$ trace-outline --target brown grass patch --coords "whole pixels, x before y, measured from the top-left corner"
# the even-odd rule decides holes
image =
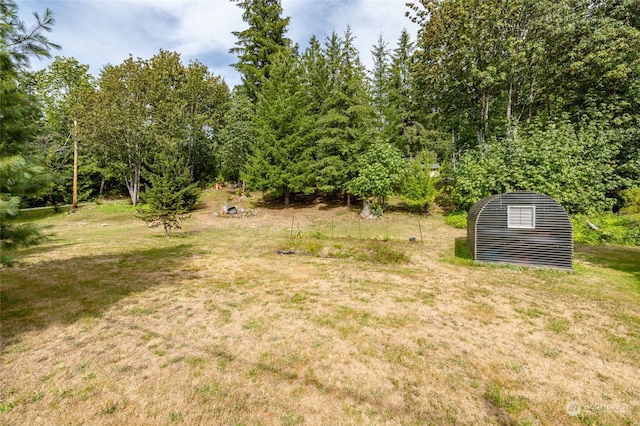
[[[408,240],[419,235],[417,217],[393,212],[382,220],[358,222],[356,210],[322,205],[290,209],[263,208],[251,198],[237,199],[232,204],[257,210],[256,216],[238,219],[214,217],[229,192],[207,193],[204,207],[194,213],[182,232],[167,241],[126,212],[104,213],[98,208],[41,220],[52,225],[57,239],[22,253],[19,267],[2,270],[2,343],[0,383],[0,423],[9,425],[38,424],[471,424],[634,424],[640,416],[640,285],[628,249],[620,249],[621,266],[590,249],[584,255],[578,250],[577,273],[478,266],[454,259],[454,240],[465,232],[445,226],[441,216],[420,219],[425,244]],[[292,222],[301,247],[317,241],[320,249],[305,255],[278,255],[277,251],[292,244]],[[566,405],[573,400],[581,406],[578,416],[567,415]],[[401,262],[388,262],[386,248],[402,254]],[[329,257],[331,250],[350,254]]]

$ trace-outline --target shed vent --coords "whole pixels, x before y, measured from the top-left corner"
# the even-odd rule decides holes
[[[508,228],[535,229],[535,206],[508,206],[507,213],[507,217],[508,219],[507,224]]]

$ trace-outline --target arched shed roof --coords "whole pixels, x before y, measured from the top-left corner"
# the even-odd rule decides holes
[[[541,193],[529,191],[516,191],[504,194],[488,196],[477,202],[469,211],[467,226],[467,244],[474,259],[479,262],[502,263],[572,269],[573,247],[572,224],[567,213],[555,200]]]

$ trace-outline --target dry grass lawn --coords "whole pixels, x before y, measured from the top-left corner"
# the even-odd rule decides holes
[[[161,230],[148,230],[126,207],[109,204],[33,220],[51,226],[52,238],[42,246],[22,251],[18,266],[1,270],[0,424],[7,425],[281,425],[566,424],[640,425],[640,250],[620,247],[577,247],[575,273],[507,267],[479,266],[454,256],[454,239],[466,233],[446,226],[440,214],[425,219],[395,211],[376,221],[357,221],[357,210],[321,205],[278,209],[253,204],[253,198],[232,201],[241,208],[254,208],[257,215],[235,219],[213,216],[230,192],[206,192],[203,204],[171,239],[163,239]]]

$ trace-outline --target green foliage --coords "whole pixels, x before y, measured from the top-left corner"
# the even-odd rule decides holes
[[[431,171],[430,168],[431,164],[435,163],[435,156],[427,151],[421,151],[417,156],[410,161],[406,175],[402,183],[401,196],[403,202],[411,209],[423,212],[428,213],[430,204],[434,201],[438,193],[436,186],[438,178],[430,176]]]
[[[183,162],[167,154],[160,154],[153,166],[153,170],[149,168],[147,178],[151,186],[143,194],[142,199],[145,205],[137,210],[137,217],[147,222],[148,227],[163,226],[165,238],[169,236],[170,231],[180,228],[180,222],[184,220],[188,212],[196,203],[199,195],[196,186],[192,181],[190,172]]]
[[[402,181],[406,173],[406,165],[399,151],[388,143],[380,142],[373,145],[360,159],[357,177],[349,183],[349,190],[353,193],[362,197],[376,197],[380,205],[384,208],[386,198],[396,190]]]
[[[315,152],[316,185],[319,190],[326,193],[346,194],[349,203],[350,182],[357,174],[357,161],[370,145],[373,138],[375,125],[375,112],[367,89],[365,69],[360,60],[358,52],[354,45],[354,35],[348,27],[342,39],[334,32],[326,41],[321,57],[316,56],[318,64],[324,68],[308,82],[321,88],[318,99],[309,98],[309,102],[312,106],[313,115],[311,134],[316,141]]]
[[[151,153],[171,148],[179,158],[185,159],[193,179],[210,179],[216,175],[213,153],[217,141],[213,138],[221,128],[228,95],[228,88],[220,78],[210,74],[206,67],[196,62],[184,67],[177,52],[161,51],[149,60],[129,58],[119,65],[109,65],[103,68],[98,81],[99,89],[84,100],[86,106],[80,119],[79,131],[83,137],[100,156],[107,159],[125,184],[133,204],[137,204],[144,175],[143,164],[149,164],[153,161]]]
[[[257,102],[258,95],[264,82],[271,77],[271,65],[275,55],[291,48],[291,40],[285,37],[290,18],[281,18],[283,10],[279,0],[233,0],[243,11],[243,20],[249,27],[242,31],[233,31],[232,34],[237,37],[236,46],[229,51],[238,55],[238,62],[233,66],[241,73],[244,91],[253,103]]]
[[[467,225],[467,218],[468,214],[467,211],[456,211],[458,212],[453,212],[447,215],[445,219],[446,224],[455,228],[462,229],[466,229]]]
[[[33,14],[36,21],[32,27],[28,28],[25,23],[19,19],[17,4],[12,0],[3,0],[0,4],[0,55],[3,59],[0,59],[1,67],[5,67],[9,61],[11,66],[18,68],[28,67],[31,55],[39,58],[46,57],[50,57],[50,49],[59,49],[60,46],[51,42],[45,37],[44,33],[50,31],[55,22],[53,13],[47,8],[41,19],[37,12]]]
[[[603,213],[605,214],[575,215],[572,218],[574,237],[575,243],[590,244],[608,244],[623,245],[640,246],[640,215],[618,215],[611,213]]]
[[[16,217],[20,208],[21,198],[27,195],[37,194],[47,190],[50,179],[43,167],[31,164],[21,156],[0,157],[0,247],[2,254],[0,258],[0,264],[11,264],[11,256],[9,252],[19,247],[27,247],[39,243],[43,238],[41,232],[36,228],[26,224],[20,225],[13,225],[9,219]]]
[[[384,216],[383,215],[383,207],[382,205],[378,203],[370,202],[368,204],[371,215],[376,218]]]
[[[41,114],[36,98],[29,91],[29,80],[23,70],[29,66],[30,56],[43,57],[50,57],[49,50],[60,47],[48,41],[44,33],[50,31],[55,21],[52,12],[47,9],[42,18],[35,12],[34,16],[36,21],[34,26],[30,28],[24,22],[19,19],[18,8],[14,1],[9,0],[0,2],[0,156],[7,156],[25,153],[27,144],[37,136],[41,130],[38,120]]]
[[[462,259],[473,260],[467,244],[467,237],[457,237],[454,242],[454,252],[456,257]]]
[[[640,213],[640,187],[635,187],[622,191],[621,194],[624,204],[621,212],[631,214],[636,213]]]
[[[273,192],[285,196],[285,206],[289,205],[291,193],[310,193],[314,191],[312,145],[308,135],[309,123],[308,108],[303,92],[298,59],[292,52],[277,54],[273,59],[270,79],[266,80],[258,98],[254,127],[258,137],[253,142],[244,175],[249,185],[256,189]]]
[[[245,166],[251,151],[251,145],[258,136],[253,127],[254,111],[253,106],[246,95],[240,91],[234,91],[231,96],[229,108],[225,115],[225,126],[221,129],[220,136],[219,156],[221,165],[221,173],[223,177],[229,181],[238,181],[244,171]]]
[[[374,263],[387,264],[400,264],[409,262],[410,258],[405,252],[400,250],[390,243],[383,241],[371,241],[366,244],[366,249],[359,259],[357,255],[356,260],[366,260]]]
[[[551,124],[534,127],[529,134],[520,133],[507,140],[494,140],[463,153],[454,169],[455,187],[451,196],[460,209],[468,209],[476,202],[485,196],[518,190],[529,190],[541,192],[553,198],[571,213],[610,210],[615,201],[608,194],[621,183],[615,172],[615,157],[619,149],[617,141],[607,132],[595,127],[577,129],[569,123]]]
[[[39,119],[40,113],[36,100],[28,93],[26,79],[21,71],[28,66],[30,56],[48,57],[50,49],[60,47],[47,40],[44,33],[50,30],[54,22],[53,14],[47,9],[42,19],[35,13],[36,25],[29,29],[18,17],[18,9],[14,1],[1,1],[0,6],[0,250],[0,264],[11,264],[11,255],[7,252],[21,246],[37,244],[43,237],[36,228],[25,225],[17,226],[10,223],[9,219],[16,216],[22,199],[27,196],[39,195],[43,190],[48,189],[50,178],[44,169],[33,161],[26,159],[27,146],[40,132]]]

